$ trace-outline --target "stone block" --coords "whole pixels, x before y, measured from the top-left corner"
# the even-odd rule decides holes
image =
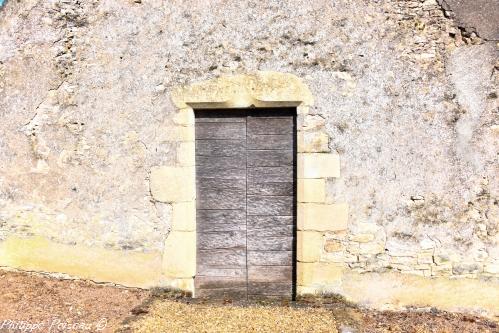
[[[352,241],[362,243],[367,243],[372,241],[375,239],[375,235],[368,233],[362,233],[360,234],[356,234],[351,236],[350,239]]]
[[[381,254],[385,252],[385,248],[384,243],[378,242],[370,242],[368,243],[359,243],[359,253],[366,254]]]
[[[187,278],[194,277],[196,270],[196,232],[171,231],[165,242],[163,261],[163,275],[167,278]]]
[[[417,260],[419,264],[433,264],[433,250],[426,250],[418,252],[417,256]]]
[[[491,274],[499,275],[499,263],[489,263],[484,266],[484,273]]]
[[[478,273],[482,271],[482,267],[480,264],[471,262],[466,262],[464,263],[457,263],[453,265],[452,269],[452,273],[457,275],[466,274],[473,274]]]
[[[340,177],[340,166],[339,155],[334,153],[298,153],[298,178],[317,178]]]
[[[303,116],[302,120],[298,125],[300,126],[300,130],[307,131],[320,130],[324,129],[326,121],[325,120],[322,116],[318,115],[305,115],[307,116]]]
[[[161,166],[151,168],[150,183],[150,190],[154,199],[161,202],[169,202],[167,203],[194,201],[196,192],[195,181],[195,167],[176,167]]]
[[[359,234],[375,234],[379,232],[379,231],[383,228],[378,225],[374,223],[359,223],[355,225],[355,231]]]
[[[297,114],[300,115],[308,115],[310,107],[306,105],[301,105],[296,108],[297,110]]]
[[[194,141],[195,137],[194,126],[170,126],[163,128],[159,135],[159,141],[170,141],[177,142],[190,141]]]
[[[297,198],[298,202],[313,202],[324,203],[326,198],[326,186],[325,179],[297,179]]]
[[[305,263],[297,262],[297,284],[301,286],[322,285],[328,285],[339,284],[343,275],[344,270],[344,266],[340,264],[330,263]]]
[[[194,283],[194,278],[191,277],[187,278],[173,278],[163,277],[161,283],[161,287],[171,288],[173,289],[177,289],[190,292],[192,294],[193,294],[195,290]]]
[[[447,276],[452,274],[452,265],[449,261],[449,263],[447,263],[431,267],[431,275],[434,276]]]
[[[390,259],[390,264],[395,265],[404,265],[413,267],[413,266],[417,265],[417,259],[414,257],[410,257],[402,256],[398,257],[396,256],[392,256]]]
[[[297,144],[297,148],[299,153],[314,153],[329,152],[329,136],[324,132],[319,131],[307,132],[299,131],[297,135],[298,140]]]
[[[313,231],[297,231],[297,257],[298,261],[303,262],[317,262],[320,258],[323,241],[323,234],[319,232]]]
[[[172,204],[172,231],[196,231],[196,204],[194,200],[190,202],[181,202]]]
[[[303,296],[311,296],[315,297],[320,296],[321,292],[321,289],[316,286],[297,286],[296,289],[298,295]]]
[[[332,231],[338,231],[347,229],[348,213],[348,204],[329,204],[307,203],[298,203],[298,230]]]
[[[185,126],[194,126],[195,122],[195,118],[193,109],[187,108],[189,109],[183,109],[176,113],[173,118],[174,123],[178,125]]]
[[[332,239],[327,239],[324,246],[324,250],[328,253],[343,251],[345,247],[341,241]]]
[[[182,142],[178,144],[177,151],[177,161],[180,166],[195,166],[195,142],[193,141],[189,141],[187,142]]]

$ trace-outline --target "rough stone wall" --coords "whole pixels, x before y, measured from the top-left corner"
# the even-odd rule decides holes
[[[151,167],[176,164],[177,144],[170,141],[175,109],[168,94],[174,87],[222,75],[268,70],[293,73],[305,80],[316,100],[309,119],[325,124],[329,137],[329,147],[340,154],[342,177],[327,182],[327,201],[349,203],[349,232],[323,234],[322,262],[340,262],[357,272],[398,272],[422,275],[493,279],[499,277],[498,132],[497,84],[498,80],[497,46],[492,38],[481,37],[479,29],[467,30],[434,0],[394,1],[341,0],[331,1],[122,1],[32,0],[7,2],[0,12],[0,242],[13,237],[41,236],[55,243],[138,252],[162,251],[170,228],[171,206],[156,201],[150,196],[149,179]]]

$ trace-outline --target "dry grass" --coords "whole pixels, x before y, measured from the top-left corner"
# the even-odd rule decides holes
[[[241,306],[229,306],[209,304],[189,304],[168,300],[156,300],[151,306],[148,314],[132,324],[130,328],[135,332],[141,333],[172,332],[264,332],[324,332],[333,333],[337,332],[335,320],[331,311],[325,309],[309,308],[295,308],[280,306],[265,306],[253,305],[245,307]]]

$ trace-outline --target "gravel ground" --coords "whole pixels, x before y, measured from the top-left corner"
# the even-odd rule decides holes
[[[6,320],[15,323],[44,324],[31,332],[98,332],[98,328],[104,328],[103,332],[118,332],[122,333],[135,332],[169,333],[180,332],[243,332],[373,332],[436,333],[499,332],[498,323],[480,317],[436,311],[424,312],[382,312],[360,309],[339,299],[307,300],[289,304],[242,303],[212,302],[187,298],[167,292],[120,288],[83,281],[61,280],[33,274],[0,271],[0,332],[23,332],[19,330],[9,330],[1,326]],[[76,324],[82,326],[70,326]]]

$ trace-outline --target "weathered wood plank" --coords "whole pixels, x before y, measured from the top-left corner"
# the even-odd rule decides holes
[[[275,196],[290,196],[294,195],[294,183],[292,182],[265,183],[260,183],[248,182],[247,187],[247,194],[250,195]]]
[[[204,190],[208,190],[214,192],[222,191],[227,190],[237,191],[246,190],[246,179],[233,179],[221,178],[217,179],[205,178],[200,178],[198,182],[200,186],[202,186]]]
[[[256,216],[247,216],[247,222],[248,228],[265,228],[269,226],[276,225],[294,225],[295,218],[292,216],[260,216],[254,215]]]
[[[198,209],[245,209],[246,205],[246,181],[237,179],[198,179],[197,184],[197,198],[196,203]]]
[[[209,289],[196,287],[196,298],[219,299],[225,299],[238,300],[247,298],[247,288],[245,287],[220,288],[216,289]]]
[[[206,123],[200,122],[196,122],[195,129],[195,137],[197,140],[216,139],[221,139],[242,140],[246,139],[246,124],[243,122],[230,122],[224,123],[210,122]]]
[[[248,251],[256,250],[277,251],[282,251],[280,250],[289,251],[293,250],[293,236],[285,237],[287,236],[273,237],[261,237],[248,234],[247,247]]]
[[[292,216],[294,211],[294,207],[295,201],[293,196],[262,196],[248,195],[246,199],[247,201],[247,215],[281,215]]]
[[[244,158],[230,157],[214,157],[200,156],[196,158],[196,177],[199,178],[228,179],[246,179],[246,161]]]
[[[245,208],[238,210],[205,210],[197,209],[196,215],[197,225],[197,231],[201,233],[206,232],[238,231],[246,230],[246,213]]]
[[[227,268],[223,267],[207,266],[203,264],[199,264],[197,270],[197,276],[210,276],[214,277],[218,276],[233,277],[242,277],[246,278],[247,272],[246,265],[243,266],[243,268],[230,268],[232,267]]]
[[[270,302],[278,304],[282,302],[284,304],[287,306],[290,300],[292,300],[292,295],[267,295],[262,294],[258,295],[248,295],[247,298],[249,301],[256,302]]]
[[[212,266],[228,268],[227,267],[235,268],[233,267],[246,267],[246,258],[247,254],[245,248],[235,248],[233,249],[211,249],[207,250],[199,249],[198,254],[197,260],[199,267],[203,267],[207,268]],[[198,269],[198,273],[202,275],[209,275],[203,271]]]
[[[291,281],[285,283],[265,282],[249,282],[248,287],[248,295],[256,295],[279,296],[290,296],[293,291],[293,287]]]
[[[247,264],[251,266],[293,266],[293,251],[253,251],[249,250],[247,253]]]
[[[294,161],[294,157],[293,150],[248,150],[247,161],[247,165],[251,167],[257,166],[260,167],[285,166],[292,166]]]
[[[195,284],[200,288],[212,289],[219,288],[233,288],[242,287],[246,288],[247,282],[246,276],[238,277],[213,276],[206,276],[200,275],[195,277]]]
[[[248,117],[247,122],[247,130],[249,134],[293,134],[294,122],[293,117],[290,116],[286,117]]]
[[[214,175],[223,178],[225,173],[226,169],[231,168],[240,169],[245,170],[247,166],[246,165],[246,161],[244,158],[242,159],[236,156],[227,156],[229,157],[224,156],[220,157],[216,156],[197,156],[196,160],[196,164],[197,168],[202,169],[209,167],[213,167],[216,171]]]
[[[217,167],[212,167],[208,166],[203,168],[196,167],[196,175],[197,179],[209,179],[207,178],[216,179],[220,178],[227,179],[246,179],[246,170],[238,168],[229,168],[225,169],[223,175],[219,173],[220,169]]]
[[[292,225],[268,225],[267,227],[258,229],[253,228],[249,227],[248,230],[248,235],[256,236],[261,237],[292,237],[294,233],[294,226]]]
[[[293,182],[293,166],[281,166],[279,167],[256,167],[248,168],[247,173],[247,178],[249,183],[257,183],[280,182]]]
[[[257,150],[286,150],[291,148],[294,144],[294,139],[293,135],[289,134],[281,135],[249,135],[248,133],[247,140],[247,145],[248,149]]]
[[[200,155],[201,156],[226,157],[235,157],[240,159],[245,160],[246,156],[246,140],[195,140],[195,154],[198,161]]]
[[[246,246],[246,231],[228,231],[230,232],[216,233],[198,233],[198,250],[219,249],[239,248],[244,249]]]
[[[263,282],[286,283],[292,281],[293,269],[291,266],[248,266],[248,282]]]

